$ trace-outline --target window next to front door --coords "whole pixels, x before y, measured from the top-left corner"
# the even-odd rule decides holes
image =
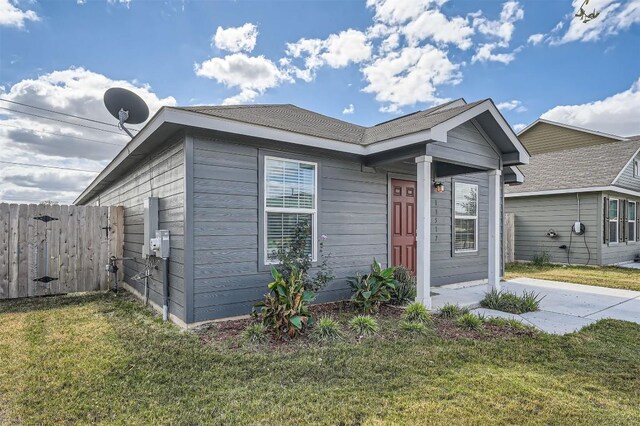
[[[454,191],[454,233],[453,237],[455,253],[459,253],[476,252],[478,248],[477,239],[478,241],[478,185],[462,182],[455,182]]]
[[[637,203],[629,200],[628,205],[628,242],[636,242],[637,238],[637,228],[636,230],[637,223]]]
[[[278,251],[286,247],[291,243],[298,225],[304,223],[310,230],[306,251],[316,261],[317,195],[317,164],[315,163],[265,156],[264,189],[265,193],[264,200],[264,229],[266,234],[264,240],[265,264],[275,263]]]
[[[619,239],[619,222],[618,218],[619,206],[619,200],[615,199],[610,199],[609,202],[609,243],[618,243]]]

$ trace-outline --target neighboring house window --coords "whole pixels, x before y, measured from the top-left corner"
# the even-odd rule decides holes
[[[636,159],[635,161],[634,159],[633,172],[633,176],[636,178],[640,178],[640,160]]]
[[[635,242],[637,233],[636,227],[637,213],[637,202],[628,201],[628,233],[630,242]]]
[[[307,250],[315,262],[316,256],[315,238],[316,232],[317,210],[317,164],[309,162],[270,157],[265,157],[265,183],[264,188],[265,210],[265,263],[275,263],[278,251],[288,246],[293,238],[297,225],[303,223],[307,224],[311,231],[308,239]]]
[[[473,252],[477,251],[478,219],[478,185],[460,182],[455,182],[455,187],[454,240],[455,253]]]
[[[609,199],[609,243],[617,243],[619,240],[619,222],[618,218],[619,206],[619,201],[616,199]]]

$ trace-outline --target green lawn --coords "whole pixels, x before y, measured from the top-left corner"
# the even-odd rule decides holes
[[[50,424],[57,423],[159,424],[596,424],[640,424],[640,325],[606,320],[571,336],[540,335],[482,340],[437,338],[435,334],[329,345],[295,345],[278,349],[269,347],[232,349],[218,341],[204,345],[197,336],[161,322],[129,297],[98,294],[0,302],[0,423]],[[382,327],[398,327],[384,322]]]
[[[640,270],[617,267],[596,267],[574,266],[551,265],[539,267],[531,264],[517,263],[507,264],[505,279],[511,279],[521,277],[535,278],[606,287],[626,289],[640,291]]]

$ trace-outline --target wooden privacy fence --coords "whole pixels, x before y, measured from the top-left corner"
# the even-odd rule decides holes
[[[124,207],[18,204],[0,203],[0,299],[17,298],[109,289],[112,277],[105,269],[110,256],[123,257]]]
[[[504,220],[504,228],[503,232],[504,238],[503,244],[504,254],[504,263],[511,263],[515,261],[515,213],[506,213]]]

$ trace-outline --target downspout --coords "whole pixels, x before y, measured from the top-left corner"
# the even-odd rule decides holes
[[[163,260],[163,321],[167,321],[169,313],[169,257],[164,257]]]

